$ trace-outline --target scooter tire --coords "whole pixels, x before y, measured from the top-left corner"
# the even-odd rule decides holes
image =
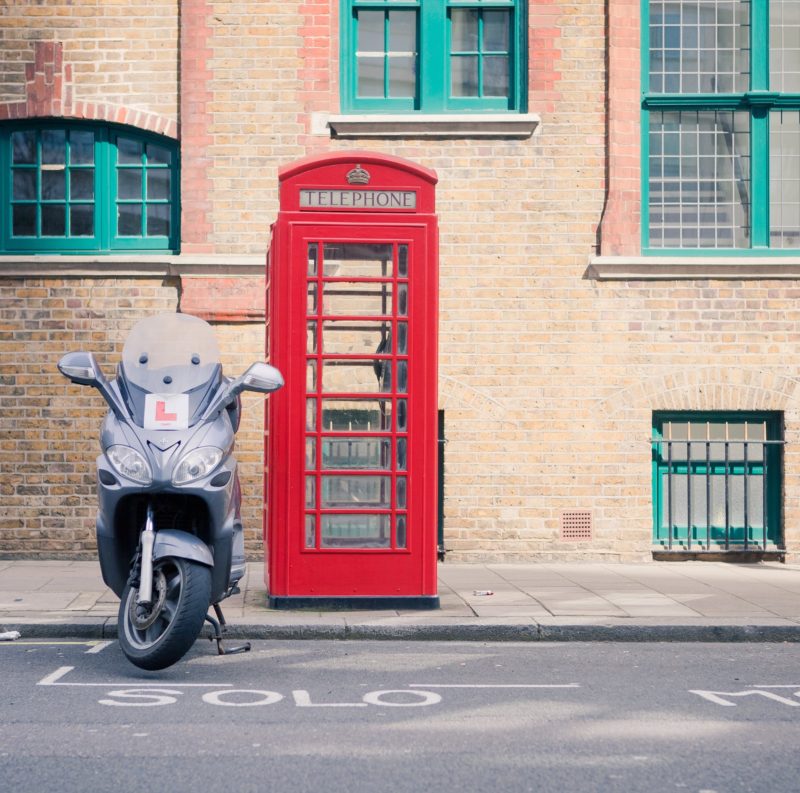
[[[210,568],[195,562],[175,557],[159,559],[154,565],[154,582],[161,574],[166,584],[164,595],[165,601],[156,619],[144,628],[135,624],[134,619],[138,590],[126,584],[120,604],[118,619],[118,639],[123,653],[135,666],[147,670],[160,670],[172,665],[182,658],[192,646],[200,633],[210,602],[212,581]]]

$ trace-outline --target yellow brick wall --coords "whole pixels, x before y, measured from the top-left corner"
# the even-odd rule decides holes
[[[64,62],[71,70],[76,101],[126,106],[176,119],[178,114],[178,0],[148,0],[145,4],[121,0],[5,0],[0,6],[0,103],[25,100],[25,64],[33,62],[33,41],[59,41],[64,43]]]
[[[585,277],[605,199],[605,3],[601,0],[535,0],[531,5],[532,66],[529,110],[541,115],[541,126],[530,140],[334,140],[311,134],[311,113],[337,113],[338,62],[332,58],[328,77],[309,76],[304,48],[304,5],[244,1],[208,2],[208,163],[210,247],[213,254],[262,254],[277,211],[277,168],[311,152],[364,148],[409,159],[436,170],[440,235],[440,406],[447,416],[445,544],[455,559],[648,559],[653,528],[649,437],[652,410],[784,410],[787,439],[796,440],[800,426],[796,373],[800,367],[798,283],[750,281],[599,282]],[[108,369],[128,327],[145,313],[177,307],[177,284],[149,279],[2,282],[2,459],[0,553],[79,553],[93,548],[92,466],[102,406],[96,396],[68,385],[54,371],[56,357],[76,345],[91,346]],[[19,98],[19,64],[33,35],[65,41],[65,61],[76,64],[75,90],[103,102],[139,103],[153,113],[177,114],[177,2],[140,5],[83,0],[72,4],[11,2],[2,7],[0,101]],[[250,553],[260,549],[261,399],[249,395],[239,443]],[[229,371],[236,372],[263,353],[261,326],[217,326]],[[784,505],[787,544],[793,553],[800,549],[798,455],[790,443],[785,460]],[[559,542],[559,515],[564,510],[591,510],[595,540],[585,544]],[[314,4],[329,15],[312,24],[328,30],[331,52],[335,53],[337,0]],[[85,418],[74,424],[76,407],[85,409]]]

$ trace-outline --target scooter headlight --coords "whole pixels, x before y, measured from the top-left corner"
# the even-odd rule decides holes
[[[133,448],[122,445],[112,445],[106,451],[106,455],[115,470],[124,477],[145,485],[152,483],[152,473],[149,465],[143,455]]]
[[[203,478],[212,472],[219,464],[223,457],[223,451],[215,447],[201,447],[190,452],[183,457],[176,467],[172,477],[173,484],[182,485]]]

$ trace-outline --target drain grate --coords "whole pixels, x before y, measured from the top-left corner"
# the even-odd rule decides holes
[[[591,541],[593,538],[592,525],[592,513],[589,511],[565,511],[561,513],[560,528],[560,539],[563,541]]]

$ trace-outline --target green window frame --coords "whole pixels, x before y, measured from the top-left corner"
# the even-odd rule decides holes
[[[642,252],[653,255],[796,255],[800,245],[800,4],[791,0],[642,0]]]
[[[177,143],[165,137],[115,125],[54,120],[39,122],[23,121],[0,125],[0,254],[150,252],[177,252],[179,247],[179,153]]]
[[[657,412],[652,415],[653,541],[655,547],[667,550],[754,550],[775,549],[781,546],[781,521],[783,424],[782,415],[776,412]]]
[[[342,111],[346,113],[481,113],[526,112],[527,34],[527,5],[525,0],[341,0],[341,83]]]

